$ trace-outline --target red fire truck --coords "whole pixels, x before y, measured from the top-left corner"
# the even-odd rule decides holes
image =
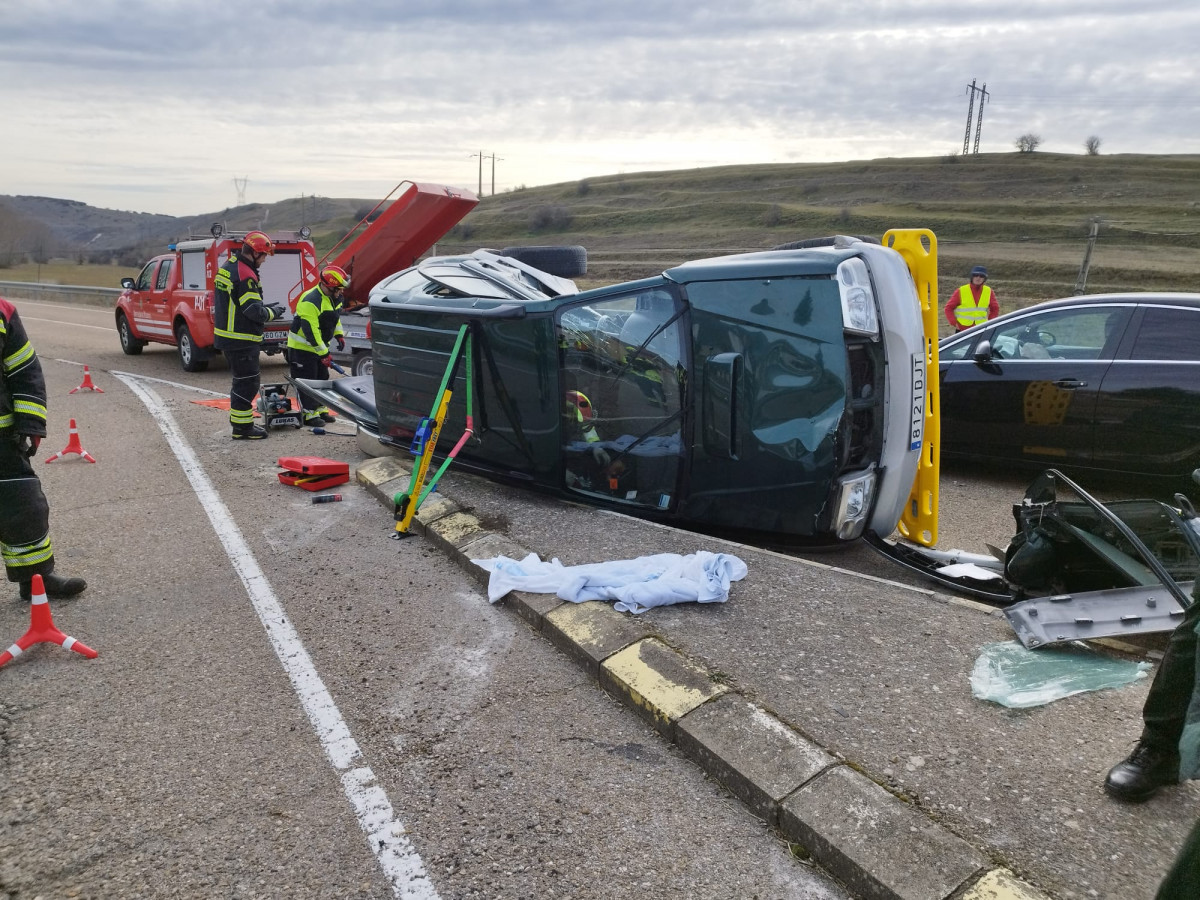
[[[479,202],[470,192],[433,184],[403,182],[391,193],[401,192],[372,222],[365,216],[338,245],[346,247],[333,259],[318,260],[307,227],[297,232],[268,232],[275,245],[275,254],[265,259],[260,274],[264,303],[280,303],[292,311],[301,294],[316,284],[320,268],[328,262],[346,269],[352,278],[348,299],[350,305],[365,303],[370,288],[384,277],[411,265]],[[175,345],[183,370],[191,372],[204,371],[216,351],[213,347],[214,276],[221,265],[240,248],[244,232],[228,232],[219,224],[212,226],[210,237],[181,240],[147,263],[136,278],[122,279],[123,292],[116,303],[115,322],[124,354],[139,355],[148,342]],[[269,355],[285,351],[291,317],[270,323],[264,332],[262,350]]]

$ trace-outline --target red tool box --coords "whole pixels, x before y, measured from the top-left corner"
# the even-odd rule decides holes
[[[285,470],[277,475],[282,484],[298,486],[309,491],[317,491],[348,482],[349,478],[349,467],[348,463],[312,456],[279,457],[277,464]]]

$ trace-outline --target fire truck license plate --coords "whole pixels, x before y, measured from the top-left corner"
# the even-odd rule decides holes
[[[265,331],[263,336],[265,340],[272,341],[281,341],[286,340],[289,332],[287,331]]]

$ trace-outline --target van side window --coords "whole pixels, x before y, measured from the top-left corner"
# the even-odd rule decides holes
[[[1179,308],[1147,307],[1131,355],[1133,359],[1181,361],[1192,362],[1200,361],[1200,311]]]
[[[683,451],[682,432],[684,321],[682,304],[668,290],[657,288],[601,302],[567,307],[559,315],[557,332],[563,389],[562,408],[562,447],[566,484],[571,489],[638,505],[666,509],[672,504]]]

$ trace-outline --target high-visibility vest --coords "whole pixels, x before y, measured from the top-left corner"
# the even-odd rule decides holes
[[[983,285],[978,302],[975,299],[969,282],[958,289],[960,304],[955,310],[955,317],[959,325],[964,328],[980,324],[987,321],[989,308],[991,303],[992,291],[988,285]]]

